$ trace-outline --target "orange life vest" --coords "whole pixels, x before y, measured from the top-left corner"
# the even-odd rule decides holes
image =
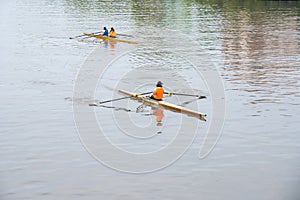
[[[163,99],[164,89],[161,87],[156,87],[156,88],[153,93],[153,97],[158,100],[159,100]]]
[[[116,32],[114,31],[110,31],[109,34],[110,37],[116,37]]]

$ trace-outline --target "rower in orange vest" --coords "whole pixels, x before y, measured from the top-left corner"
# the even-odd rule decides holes
[[[117,33],[116,32],[112,26],[109,33],[109,37],[116,38]]]
[[[158,81],[156,85],[156,87],[154,91],[153,90],[153,94],[150,98],[158,101],[162,101],[163,100],[164,90],[162,85],[164,84],[160,81]]]

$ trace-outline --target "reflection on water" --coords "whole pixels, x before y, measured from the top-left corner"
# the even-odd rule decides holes
[[[273,102],[288,101],[287,97],[292,99],[298,97],[299,91],[300,70],[299,69],[300,63],[299,52],[300,54],[299,41],[299,29],[298,16],[290,12],[286,13],[276,11],[271,13],[267,12],[259,12],[251,13],[248,11],[243,10],[239,12],[232,12],[224,14],[224,24],[222,32],[223,41],[222,48],[225,57],[224,74],[225,78],[229,80],[232,84],[233,89],[245,91],[257,96],[257,98],[250,103]]]
[[[1,60],[0,87],[2,96],[1,101],[1,132],[0,195],[0,199],[196,199],[201,196],[205,199],[299,199],[299,153],[300,149],[299,124],[299,83],[300,73],[299,42],[299,19],[300,1],[266,1],[248,0],[244,1],[230,0],[226,1],[212,0],[93,0],[89,1],[77,0],[37,0],[23,1],[19,0],[15,3],[1,3],[1,21],[0,26],[5,34],[1,39]],[[78,70],[88,55],[97,47],[114,53],[128,44],[114,43],[94,43],[67,39],[83,32],[97,32],[104,26],[116,28],[117,32],[134,35],[139,44],[128,56],[129,62],[114,62],[114,71],[104,80],[111,84],[121,79],[114,72],[122,73],[126,67],[134,69],[131,79],[122,80],[132,86],[132,76],[137,87],[146,80],[157,81],[152,75],[164,78],[181,93],[187,92],[183,85],[176,85],[178,79],[188,80],[193,89],[197,88],[200,93],[208,96],[208,100],[199,101],[199,106],[210,114],[208,107],[209,95],[191,69],[191,65],[182,55],[190,54],[195,60],[194,66],[201,70],[207,70],[216,67],[224,80],[226,90],[227,114],[222,137],[212,153],[201,161],[197,157],[203,138],[202,133],[208,123],[203,123],[198,127],[199,133],[189,150],[173,165],[157,173],[135,176],[119,173],[104,167],[92,158],[82,146],[78,138],[72,112],[72,104],[86,106],[96,99],[107,100],[112,96],[103,90],[106,96],[100,95],[93,98],[72,98],[73,86]],[[145,117],[140,119],[132,108],[136,108],[136,102],[131,102],[126,108],[108,105],[95,109],[106,129],[109,137],[113,136],[117,144],[134,151],[141,149],[153,151],[170,142],[170,138],[175,138],[172,129],[176,130],[180,115],[176,113],[153,111],[150,117],[155,127],[156,134],[158,129],[163,134],[155,135],[155,143],[144,139],[135,147],[126,135],[118,136],[118,128],[107,120],[113,112],[121,121],[125,114],[132,114],[138,125],[146,122]],[[141,128],[134,133],[134,137],[148,137]],[[184,130],[188,130],[194,119],[188,119]],[[156,126],[160,120],[163,124],[163,132]],[[198,106],[194,101],[186,106]],[[153,85],[146,85],[149,89],[153,90]],[[182,104],[191,99],[182,99]],[[7,52],[6,46],[13,53]]]

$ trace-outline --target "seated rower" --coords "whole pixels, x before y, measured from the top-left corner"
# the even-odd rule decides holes
[[[108,31],[106,27],[103,28],[104,31],[103,36],[108,36]]]
[[[156,87],[154,91],[153,90],[153,94],[150,98],[158,101],[162,101],[163,100],[164,90],[162,85],[164,84],[160,81],[158,81],[156,85]]]
[[[116,38],[117,33],[116,32],[112,26],[109,33],[109,37]]]

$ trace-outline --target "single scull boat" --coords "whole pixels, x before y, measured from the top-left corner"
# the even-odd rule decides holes
[[[148,98],[150,97],[143,96],[143,95],[130,92],[123,90],[117,90],[121,93],[129,96],[136,100],[143,103],[144,104],[153,107],[161,107],[175,112],[179,112],[189,115],[187,116],[192,116],[200,119],[206,121],[204,117],[207,115],[187,108],[163,101],[158,101]]]

